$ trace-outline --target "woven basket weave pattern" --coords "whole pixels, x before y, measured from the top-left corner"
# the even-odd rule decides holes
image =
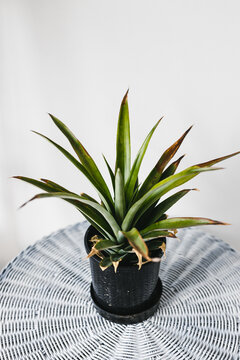
[[[122,325],[109,322],[97,314],[91,301],[89,289],[91,280],[89,266],[83,244],[83,235],[89,223],[85,222],[68,227],[42,239],[24,251],[5,268],[0,277],[0,319],[1,323],[0,344],[0,360],[77,360],[81,359],[108,360],[161,360],[239,360],[240,270],[240,255],[226,244],[212,236],[195,229],[187,229],[179,232],[180,242],[174,239],[168,239],[166,257],[161,264],[161,278],[163,282],[163,293],[159,307],[154,316],[141,323],[133,325]]]

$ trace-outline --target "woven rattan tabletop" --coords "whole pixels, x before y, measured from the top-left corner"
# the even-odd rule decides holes
[[[75,359],[114,360],[134,359],[139,360],[151,360],[155,359],[172,360],[202,359],[207,360],[239,360],[240,294],[240,254],[219,239],[195,229],[186,229],[179,232],[180,241],[170,238],[167,245],[166,259],[162,260],[160,274],[164,288],[159,307],[154,316],[141,323],[133,325],[122,325],[109,322],[96,313],[90,297],[89,288],[91,280],[89,266],[83,244],[83,235],[89,223],[83,222],[53,233],[27,248],[6,267],[0,276],[0,298],[1,341],[0,360],[47,360],[71,360]]]

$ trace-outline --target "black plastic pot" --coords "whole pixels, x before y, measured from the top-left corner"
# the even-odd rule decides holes
[[[137,265],[131,263],[131,259],[120,262],[116,274],[112,266],[102,271],[99,265],[100,259],[97,255],[90,257],[90,263],[92,279],[91,288],[91,296],[95,307],[102,316],[114,322],[125,324],[132,324],[145,320],[153,314],[157,308],[162,292],[162,283],[158,276],[159,274],[160,262],[151,262],[144,264],[139,271]],[[85,248],[88,254],[90,252],[92,243],[89,240],[99,232],[91,225],[87,230],[84,238]],[[161,257],[163,252],[159,249],[154,251],[150,255],[153,257]],[[136,264],[136,255],[134,259]]]

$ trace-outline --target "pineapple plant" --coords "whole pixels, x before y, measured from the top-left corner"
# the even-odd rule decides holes
[[[79,140],[62,121],[49,114],[53,122],[65,136],[71,145],[77,157],[74,156],[60,145],[41,133],[34,132],[52,144],[88,179],[98,193],[99,201],[85,193],[77,194],[50,180],[46,179],[38,180],[21,176],[13,177],[36,186],[45,192],[36,195],[22,206],[33,200],[52,197],[62,199],[72,204],[89,222],[96,230],[96,234],[91,239],[91,250],[88,255],[89,258],[95,256],[99,257],[99,265],[103,271],[113,265],[115,273],[121,261],[128,259],[129,255],[134,256],[139,271],[144,263],[158,262],[161,256],[151,257],[153,250],[160,249],[165,253],[165,238],[175,238],[179,228],[203,225],[225,225],[226,223],[206,218],[192,217],[169,217],[165,214],[172,206],[189,192],[197,189],[184,189],[162,199],[168,192],[182,185],[196,176],[203,172],[212,171],[222,169],[213,165],[240,153],[240,151],[202,163],[191,166],[179,172],[176,171],[184,155],[172,162],[171,161],[191,128],[184,132],[182,136],[163,153],[151,171],[142,183],[139,183],[139,170],[149,143],[152,136],[162,119],[157,122],[148,134],[138,152],[132,165],[131,156],[130,131],[128,101],[128,90],[121,103],[118,121],[116,145],[116,161],[114,171],[111,167],[105,157],[104,158],[110,177],[112,185],[112,192],[108,187],[99,169],[93,159]]]

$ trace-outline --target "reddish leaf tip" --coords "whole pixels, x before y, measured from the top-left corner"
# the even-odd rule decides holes
[[[183,158],[187,155],[185,154],[180,157],[175,161],[173,163],[177,168]]]
[[[179,157],[178,161],[181,161],[186,155],[187,154],[183,154],[183,155]]]
[[[126,103],[128,98],[129,88],[128,88],[124,96],[122,101],[122,105]]]
[[[17,208],[17,210],[19,210],[24,207],[27,203],[28,201],[22,204],[22,205]]]
[[[230,225],[232,224],[228,223],[216,220],[211,220],[211,224],[216,225]]]
[[[158,125],[164,117],[164,115],[158,120],[157,125]]]
[[[232,225],[230,223],[222,222],[217,223],[220,225]]]
[[[193,126],[192,124],[184,133],[182,136],[183,140],[185,138],[188,133],[189,133]]]

